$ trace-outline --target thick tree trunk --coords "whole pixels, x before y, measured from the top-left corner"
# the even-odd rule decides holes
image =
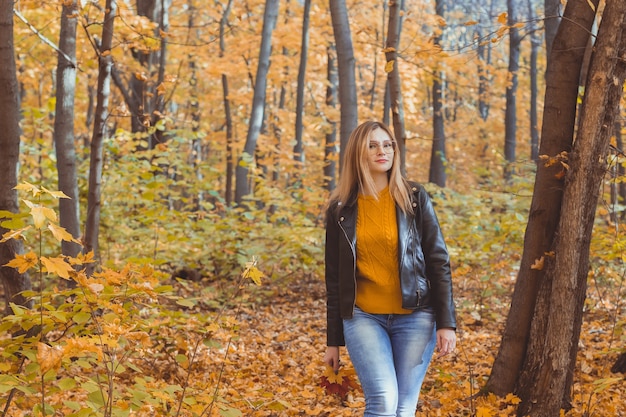
[[[358,121],[358,112],[356,88],[355,67],[355,62],[349,22],[346,4],[346,0],[330,0],[330,9],[337,54],[339,86],[340,120],[340,172],[345,147],[352,131],[356,128]]]
[[[63,3],[61,14],[61,25],[59,47],[57,70],[56,89],[56,102],[54,128],[53,136],[57,159],[58,189],[70,198],[59,198],[60,225],[68,231],[75,239],[79,239],[81,233],[80,229],[79,200],[74,129],[74,108],[76,81],[76,39],[77,17],[77,0]],[[63,240],[62,245],[62,253],[67,256],[75,257],[81,250],[81,246],[77,243]],[[68,57],[73,61],[68,61]]]
[[[270,65],[271,47],[272,34],[277,20],[279,4],[279,0],[266,0],[263,24],[261,44],[259,54],[259,59],[254,87],[253,101],[247,137],[242,156],[239,163],[236,168],[236,175],[235,202],[240,205],[243,201],[244,197],[250,194],[249,177],[249,167],[256,152],[258,138],[262,128],[266,94],[267,77]]]
[[[518,83],[518,77],[520,53],[521,36],[518,29],[514,25],[518,23],[519,19],[518,0],[507,0],[509,35],[509,49],[508,80],[506,90],[505,125],[505,135],[504,152],[506,163],[504,174],[505,179],[511,180],[513,172],[513,164],[516,158],[516,139],[517,125],[516,98]]]
[[[443,101],[443,82],[444,74],[440,69],[436,69],[432,92],[433,102],[433,117],[432,121],[433,127],[433,142],[431,150],[431,154],[429,174],[429,182],[436,184],[441,187],[445,187],[447,177],[446,170],[446,143]],[[435,4],[436,10],[436,14],[444,19],[444,0],[436,0]],[[439,34],[434,37],[434,45],[440,45],[442,35]],[[437,30],[444,30],[442,28]]]
[[[546,88],[540,149],[539,153],[551,159],[542,161],[538,164],[528,223],[525,235],[522,259],[499,351],[485,389],[502,396],[513,391],[525,359],[534,309],[540,283],[544,280],[545,272],[532,266],[540,262],[553,248],[553,243],[561,209],[563,181],[562,174],[564,169],[560,162],[561,155],[570,151],[573,139],[578,93],[578,81],[584,52],[596,11],[585,1],[575,1],[568,4],[553,47],[546,74]],[[599,0],[593,0],[596,8]]]
[[[626,74],[626,4],[621,0],[607,0],[591,60],[574,148],[570,156],[553,259],[546,263],[546,275],[551,275],[541,286],[536,311],[531,330],[529,347],[527,357],[517,392],[522,401],[517,415],[544,416],[554,416],[559,414],[559,409],[570,409],[570,393],[578,348],[589,266],[589,247],[602,180],[607,170],[608,149],[615,118],[618,112]]]
[[[336,142],[337,133],[336,122],[327,118],[329,125],[329,131],[325,134],[324,177],[325,188],[329,191],[335,190],[336,185],[336,164],[337,147]],[[327,80],[328,82],[326,90],[326,105],[334,108],[337,103],[337,91],[338,77],[336,63],[336,52],[333,43],[327,49]]]
[[[99,64],[97,101],[95,113],[94,126],[91,144],[87,214],[85,230],[84,246],[83,250],[87,253],[93,251],[98,258],[98,243],[101,207],[101,191],[103,160],[103,142],[107,134],[107,121],[109,113],[109,106],[111,74],[113,63],[111,53],[115,17],[117,13],[117,0],[107,0],[102,33],[102,39],[99,52]],[[95,265],[91,265],[87,271],[90,275]]]
[[[303,129],[304,103],[305,76],[306,74],[307,59],[309,42],[309,17],[311,5],[311,0],[305,0],[304,5],[302,33],[300,59],[297,84],[296,105],[295,139],[294,154],[294,160],[302,163],[304,162]]]
[[[392,67],[387,73],[387,84],[389,88],[390,96],[390,108],[392,116],[394,134],[400,154],[401,166],[402,173],[406,175],[406,138],[404,114],[404,107],[401,86],[398,58],[399,56],[398,51],[400,35],[401,19],[401,6],[398,0],[393,0],[389,2],[389,19],[387,39],[385,49],[385,54],[387,65]]]
[[[0,128],[2,132],[0,138],[0,210],[18,213],[18,205],[17,192],[14,188],[17,184],[20,147],[20,133],[19,122],[20,116],[19,93],[14,52],[13,29],[13,0],[0,0]],[[5,299],[4,314],[11,314],[9,303],[30,307],[30,302],[19,293],[31,288],[31,284],[28,274],[19,274],[16,269],[4,266],[22,252],[22,240],[11,239],[5,242],[0,242],[0,277],[4,289]],[[8,231],[4,228],[0,227],[0,237]]]

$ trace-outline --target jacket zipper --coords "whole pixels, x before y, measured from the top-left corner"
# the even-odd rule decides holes
[[[354,288],[353,299],[352,316],[351,314],[352,317],[354,313],[354,309],[356,305],[356,285],[357,287],[356,278],[356,256],[355,249],[352,244],[351,240],[349,239],[345,230],[340,220],[344,218],[343,215],[338,222],[338,224],[343,233],[346,240],[350,246],[352,252],[353,258],[353,278]]]

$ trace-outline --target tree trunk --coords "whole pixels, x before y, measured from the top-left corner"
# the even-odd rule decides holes
[[[544,10],[545,18],[544,23],[545,33],[546,55],[549,60],[551,53],[551,49],[561,21],[561,15],[562,9],[561,0],[544,0]]]
[[[570,151],[573,139],[578,93],[578,81],[584,52],[595,15],[594,11],[587,2],[568,2],[553,48],[546,75],[546,88],[540,149],[539,154],[552,159],[538,163],[533,195],[524,242],[524,250],[500,347],[485,389],[498,395],[513,392],[525,359],[531,324],[539,287],[545,275],[544,271],[531,267],[553,249],[553,243],[561,209],[563,181],[563,167],[560,162],[561,155]],[[596,8],[599,0],[593,0]]]
[[[444,73],[438,68],[436,68],[432,91],[433,101],[433,143],[431,151],[431,155],[429,175],[429,182],[436,184],[441,187],[445,187],[447,174],[445,170],[446,160],[446,141],[444,125],[443,90],[443,81]],[[437,15],[444,19],[444,0],[436,0],[435,6]],[[434,45],[440,45],[442,36],[441,34],[437,34],[434,38]],[[436,30],[443,30],[443,27]]]
[[[101,206],[101,189],[103,162],[103,142],[107,134],[107,121],[109,113],[109,106],[111,74],[113,63],[111,53],[115,17],[117,13],[117,0],[107,0],[106,4],[101,43],[99,51],[99,64],[97,98],[93,132],[91,144],[88,199],[84,244],[84,253],[93,252],[98,259],[98,243]],[[87,270],[88,274],[92,273],[95,265],[91,264]]]
[[[56,102],[54,128],[53,136],[57,159],[58,183],[59,190],[70,198],[59,198],[60,225],[64,228],[77,240],[80,236],[79,195],[78,189],[74,127],[74,108],[76,81],[76,39],[77,17],[77,0],[64,2],[62,7],[59,49],[62,53],[58,54],[56,86]],[[67,256],[74,257],[80,253],[82,247],[77,243],[64,240],[62,244],[62,253]],[[68,57],[73,61],[68,61]]]
[[[279,0],[266,0],[263,24],[261,45],[259,55],[259,59],[254,87],[254,93],[248,132],[242,155],[239,163],[236,168],[236,175],[235,202],[241,205],[244,197],[250,194],[249,177],[249,167],[256,152],[257,142],[263,123],[263,117],[266,95],[267,76],[269,71],[271,50],[271,43],[272,33],[277,21],[279,4]]]
[[[20,148],[20,130],[19,126],[20,114],[19,93],[14,52],[13,29],[13,0],[0,0],[0,126],[2,130],[0,138],[0,210],[18,213],[18,203],[17,192],[14,188],[17,184],[17,177]],[[4,266],[22,252],[22,240],[10,239],[5,242],[0,242],[0,277],[4,289],[5,299],[4,314],[12,314],[9,303],[31,307],[31,303],[19,293],[31,289],[30,277],[26,274],[19,274],[16,269]],[[8,231],[0,226],[0,236]]]
[[[569,157],[569,168],[566,175],[559,225],[556,236],[554,258],[547,262],[546,275],[550,276],[541,286],[530,336],[530,342],[527,357],[517,393],[522,400],[517,415],[544,416],[554,416],[559,414],[560,409],[570,410],[570,395],[581,329],[589,266],[589,249],[601,183],[607,168],[608,149],[614,123],[618,111],[626,74],[626,3],[621,0],[607,0],[591,60],[574,148]]]
[[[356,128],[358,121],[358,112],[356,88],[355,67],[355,62],[349,22],[346,4],[346,0],[330,0],[330,9],[337,54],[339,86],[340,120],[340,172],[345,147],[352,131]]]
[[[304,100],[305,79],[307,62],[307,58],[309,42],[309,17],[311,5],[311,0],[305,0],[304,4],[303,21],[301,46],[300,61],[297,84],[296,107],[295,139],[294,154],[294,160],[304,164],[303,130]]]
[[[337,133],[336,124],[333,120],[327,119],[329,125],[329,131],[325,134],[324,176],[325,188],[329,191],[335,190],[336,185],[336,158],[337,152],[336,139]],[[337,91],[338,77],[336,63],[336,52],[333,43],[327,49],[327,80],[328,82],[326,90],[326,105],[334,108],[337,103]]]
[[[234,165],[233,142],[233,126],[229,94],[228,75],[223,72],[221,76],[222,82],[223,98],[224,106],[226,133],[226,156],[225,189],[224,197],[226,206],[230,206],[233,201],[233,185]],[[232,6],[233,0],[229,0],[222,14],[219,27],[220,57],[223,58],[226,49],[225,40],[225,33],[228,20]]]
[[[516,105],[516,98],[518,83],[518,78],[521,36],[518,28],[513,26],[519,22],[518,0],[507,0],[509,35],[509,52],[508,79],[506,91],[505,124],[505,139],[504,152],[506,163],[504,174],[505,180],[511,180],[513,172],[513,164],[516,158],[516,134],[517,128]]]
[[[391,107],[390,108],[392,116],[394,133],[399,153],[400,151],[401,170],[403,174],[406,174],[406,138],[404,114],[404,110],[398,61],[398,50],[400,36],[401,10],[400,0],[391,0],[389,3],[389,20],[385,54],[387,65],[387,82],[389,87]]]
[[[531,151],[531,161],[537,161],[539,154],[539,137],[538,114],[538,64],[538,55],[541,42],[541,38],[539,34],[539,30],[535,22],[536,17],[532,0],[528,0],[529,21],[531,22],[531,32],[530,39],[531,43],[530,62],[530,107],[529,111],[530,125]]]

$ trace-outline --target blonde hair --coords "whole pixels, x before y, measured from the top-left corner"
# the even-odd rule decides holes
[[[359,193],[376,196],[377,194],[373,179],[368,167],[368,155],[369,143],[372,133],[378,129],[384,130],[395,144],[395,137],[387,125],[377,121],[366,121],[355,128],[352,132],[347,143],[342,163],[341,174],[337,186],[330,196],[330,207],[340,202],[345,205],[353,203],[357,197]],[[392,168],[388,171],[389,185],[389,191],[395,202],[404,213],[413,213],[413,209],[410,194],[410,187],[407,181],[402,175],[400,168],[400,154],[396,151],[393,155]]]

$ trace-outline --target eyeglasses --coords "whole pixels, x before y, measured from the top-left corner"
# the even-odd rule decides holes
[[[384,154],[390,154],[394,153],[395,149],[395,142],[390,141],[386,141],[381,143],[377,142],[369,142],[369,146],[368,150],[371,155],[374,155],[378,153],[378,149],[381,148]]]

